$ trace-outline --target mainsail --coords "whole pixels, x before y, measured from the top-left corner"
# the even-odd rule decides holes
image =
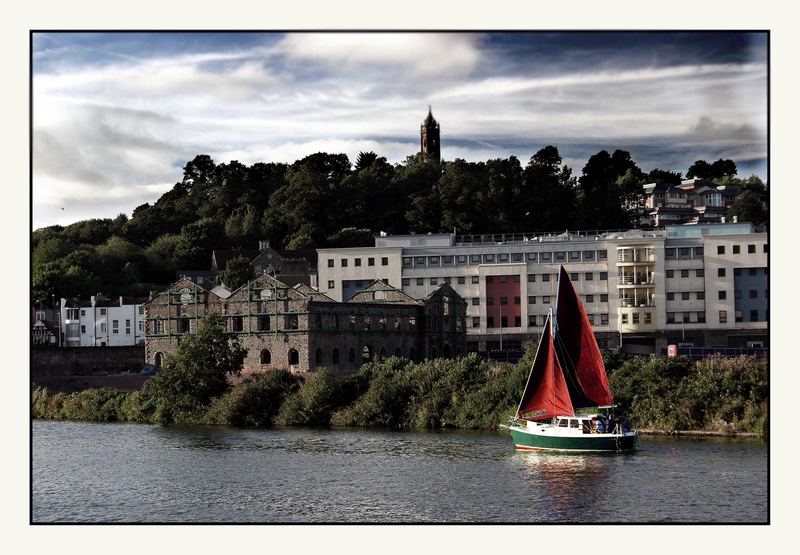
[[[613,397],[609,388],[604,363],[587,315],[566,271],[562,265],[560,271],[556,311],[556,321],[557,325],[555,346],[566,377],[566,381],[572,403],[576,408],[613,406]]]
[[[574,415],[574,411],[561,366],[554,347],[552,328],[552,316],[548,316],[545,326],[517,413],[517,418],[536,419],[547,419],[561,415]]]

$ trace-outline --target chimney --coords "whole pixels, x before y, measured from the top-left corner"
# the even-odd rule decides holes
[[[120,307],[124,306],[123,305],[123,298],[121,295],[119,298]]]
[[[91,296],[90,298],[92,307],[94,307],[96,304],[96,296]]]

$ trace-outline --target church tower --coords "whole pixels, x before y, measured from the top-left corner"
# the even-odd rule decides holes
[[[440,127],[437,121],[433,118],[430,105],[429,112],[421,127],[421,153],[427,155],[437,162],[441,162],[440,145]]]

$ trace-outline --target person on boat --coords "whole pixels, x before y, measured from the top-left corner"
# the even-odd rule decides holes
[[[617,424],[614,419],[613,414],[610,414],[608,418],[607,425],[606,427],[610,434],[611,433],[615,433],[615,429],[617,425]]]
[[[622,424],[622,429],[623,433],[627,433],[631,431],[631,424],[628,418],[624,417]]]
[[[597,418],[596,417],[596,421],[597,433],[605,433],[606,429],[602,416]]]

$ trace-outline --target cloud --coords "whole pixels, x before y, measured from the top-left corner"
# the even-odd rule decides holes
[[[349,69],[364,65],[401,68],[420,75],[462,75],[470,73],[480,63],[481,55],[478,46],[481,36],[474,34],[383,33],[288,33],[275,49],[293,60],[310,60],[332,65],[343,65]]]

